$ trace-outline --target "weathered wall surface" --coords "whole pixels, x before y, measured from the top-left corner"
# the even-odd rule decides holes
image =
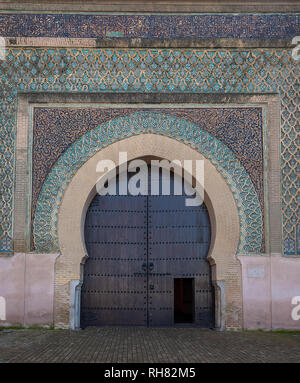
[[[0,326],[21,325],[19,326],[53,325],[53,306],[54,284],[54,265],[57,254],[31,254],[17,253],[11,257],[0,257],[0,295],[5,299],[6,319],[0,320]]]
[[[282,257],[278,256],[266,257],[256,257],[238,256],[242,266],[243,304],[244,329],[255,329],[259,328],[264,329],[300,329],[300,321],[292,319],[292,310],[297,306],[291,302],[293,297],[300,296],[300,262],[296,259]],[[298,311],[300,316],[300,306]]]

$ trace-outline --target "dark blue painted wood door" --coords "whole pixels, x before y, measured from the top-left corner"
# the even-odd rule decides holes
[[[204,204],[196,207],[185,206],[185,195],[175,196],[171,185],[171,195],[145,196],[104,196],[96,195],[88,210],[85,223],[85,239],[89,257],[84,267],[84,280],[81,297],[81,327],[96,325],[172,326],[174,322],[174,278],[193,278],[193,324],[202,327],[213,327],[213,294],[210,276],[210,268],[206,259],[210,243],[210,224],[207,210]]]

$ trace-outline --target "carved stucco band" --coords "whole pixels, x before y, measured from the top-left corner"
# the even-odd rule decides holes
[[[224,177],[234,196],[239,213],[240,227],[240,235],[238,253],[259,253],[262,239],[262,214],[258,198],[250,178],[241,164],[229,149],[218,140],[189,122],[169,115],[158,114],[153,112],[138,112],[130,115],[112,120],[85,134],[70,147],[56,162],[46,180],[41,191],[37,204],[33,228],[34,239],[38,251],[47,252],[59,250],[57,230],[58,215],[60,204],[67,186],[78,169],[99,150],[119,140],[132,136],[145,133],[153,133],[168,136],[192,146],[210,161]]]

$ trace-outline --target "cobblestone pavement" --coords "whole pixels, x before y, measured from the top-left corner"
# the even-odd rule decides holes
[[[220,332],[191,328],[117,328],[88,328],[81,331],[59,330],[8,330],[0,331],[0,362],[110,362],[114,363],[129,362],[228,362],[300,362],[300,332],[295,333],[227,332]]]

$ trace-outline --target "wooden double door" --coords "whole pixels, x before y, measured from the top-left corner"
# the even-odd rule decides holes
[[[213,327],[213,310],[214,302],[209,263],[206,259],[210,243],[210,222],[206,206],[188,207],[185,202],[186,195],[174,195],[174,188],[171,187],[171,195],[150,195],[144,196],[118,195],[95,196],[87,212],[85,224],[85,236],[88,258],[84,266],[84,276],[81,297],[81,326],[131,326],[172,326],[177,323],[184,323],[201,327]],[[174,184],[174,175],[170,182]]]

